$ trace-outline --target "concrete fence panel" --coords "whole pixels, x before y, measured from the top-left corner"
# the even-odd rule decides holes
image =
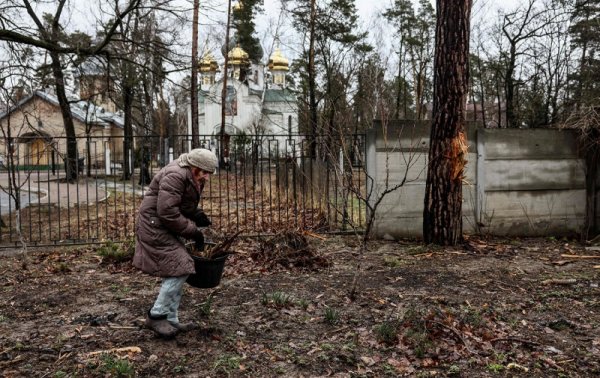
[[[576,136],[574,132],[549,129],[522,130],[518,129],[478,129],[474,123],[466,126],[469,150],[463,188],[463,229],[465,233],[480,233],[500,235],[560,235],[580,232],[585,219],[585,165],[578,153]],[[407,179],[403,186],[385,197],[376,213],[375,234],[379,237],[422,237],[422,217],[427,170],[430,126],[428,122],[395,122],[384,126],[379,124],[369,140],[369,175],[373,177],[374,192],[370,203],[375,202],[383,192]]]

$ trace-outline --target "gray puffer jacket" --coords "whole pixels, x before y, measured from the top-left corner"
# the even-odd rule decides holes
[[[176,159],[160,170],[152,180],[143,200],[140,208],[136,226],[136,248],[133,260],[134,266],[149,274],[162,277],[175,277],[195,273],[194,263],[180,238],[193,239],[199,236],[201,232],[191,219],[197,211],[202,189],[195,181],[189,167],[181,167]]]

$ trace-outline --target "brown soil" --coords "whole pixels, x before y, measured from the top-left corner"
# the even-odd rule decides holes
[[[92,248],[30,251],[26,262],[16,255],[0,257],[0,377],[122,376],[220,376],[249,377],[460,376],[587,377],[600,375],[600,259],[573,258],[561,255],[600,255],[574,242],[546,239],[470,240],[460,248],[429,247],[410,242],[373,242],[363,259],[357,252],[356,238],[331,236],[324,240],[308,237],[309,245],[300,244],[311,256],[311,264],[295,264],[296,253],[277,255],[277,265],[265,255],[265,243],[246,241],[237,245],[237,253],[229,258],[221,285],[212,290],[186,287],[180,311],[180,319],[198,321],[201,329],[164,341],[142,326],[144,314],[156,297],[160,280],[137,272],[128,262],[111,262]],[[357,297],[348,297],[358,261],[361,267]],[[271,240],[271,246],[282,244]]]

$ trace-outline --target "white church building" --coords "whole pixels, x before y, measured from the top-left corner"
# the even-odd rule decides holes
[[[231,49],[228,53],[227,88],[226,97],[224,134],[228,142],[237,135],[259,136],[268,141],[266,147],[271,151],[275,148],[280,153],[290,154],[291,145],[298,146],[298,109],[296,97],[286,86],[286,75],[289,69],[289,63],[278,48],[271,54],[266,71],[263,64],[252,63],[243,49],[238,46]],[[199,77],[198,110],[199,128],[198,133],[203,140],[209,139],[215,146],[222,132],[222,104],[223,75],[219,78],[220,66],[211,53],[205,53],[199,63]],[[191,110],[188,116],[188,134],[191,134]]]

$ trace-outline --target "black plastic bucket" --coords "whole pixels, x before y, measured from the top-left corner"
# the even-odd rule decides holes
[[[228,255],[224,255],[213,259],[209,259],[192,255],[190,256],[194,259],[196,273],[189,275],[186,282],[193,287],[202,288],[212,288],[219,285],[224,269],[224,265]]]

